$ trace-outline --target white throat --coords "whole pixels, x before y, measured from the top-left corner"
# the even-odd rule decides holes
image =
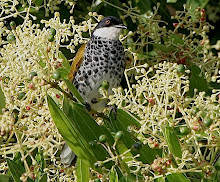
[[[96,36],[108,39],[117,40],[119,39],[119,37],[121,30],[120,28],[112,27],[102,27],[104,28],[99,28],[94,31],[93,34],[95,36]]]

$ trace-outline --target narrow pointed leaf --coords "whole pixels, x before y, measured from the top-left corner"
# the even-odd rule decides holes
[[[25,173],[25,171],[24,167],[19,164],[16,162],[9,159],[6,159],[7,163],[8,166],[14,181],[17,182],[21,182],[20,178],[23,173]]]
[[[39,182],[47,182],[47,174],[44,174],[41,178]]]
[[[107,142],[111,145],[113,144],[114,140],[111,134],[105,127],[101,126],[99,126],[96,122],[90,115],[85,107],[77,103],[70,100],[68,100],[65,96],[63,104],[63,110],[66,115],[73,123],[73,124],[88,144],[92,141],[98,141],[100,135],[106,135],[107,139]],[[100,145],[95,145],[97,146],[93,147],[90,146],[95,155],[98,160],[105,160],[109,155],[104,148]]]
[[[0,86],[0,114],[2,114],[2,110],[5,106],[5,97],[3,92]]]
[[[59,71],[61,78],[66,79],[68,79],[68,73],[69,73],[67,69],[65,68],[58,68],[57,70]]]
[[[110,178],[110,182],[118,182],[118,175],[114,167],[112,167],[110,171],[109,178]]]
[[[176,3],[178,1],[176,0],[167,0],[167,3]]]
[[[122,139],[121,139],[125,145],[126,147],[130,149],[134,143],[139,141],[133,134],[128,131],[128,127],[131,126],[135,126],[140,127],[140,123],[130,114],[128,112],[121,110],[123,109],[118,109],[117,114],[116,120],[115,120],[113,115],[110,116],[111,123],[114,129],[114,132],[121,131],[123,131],[124,135]],[[161,150],[155,150],[151,149],[148,145],[143,145],[139,152],[140,154],[139,160],[140,160],[145,163],[152,163],[156,156],[157,155],[161,156]],[[136,155],[138,153],[136,152],[130,152],[134,155]]]
[[[176,181],[181,182],[190,182],[190,181],[184,174],[178,173],[174,173],[176,174],[171,174],[166,177],[169,182],[178,182]]]
[[[165,180],[166,182],[165,177],[160,177],[158,178],[157,178],[153,181],[156,182],[165,182]]]
[[[89,175],[90,171],[89,170],[89,166],[83,162],[80,158],[77,158],[77,165],[76,163],[77,170],[76,168],[77,176],[77,182],[89,182]]]
[[[209,0],[194,0],[196,1],[187,0],[186,3],[187,6],[190,7],[190,11],[194,12],[196,8],[200,7],[201,9],[206,8],[204,7],[208,4]],[[193,13],[192,12],[192,16],[196,16],[194,15],[193,14],[195,13]]]
[[[62,52],[60,50],[58,57],[59,55],[60,60],[61,58],[63,62],[62,63],[63,67],[67,69],[68,71],[70,69],[70,65],[69,62]]]
[[[131,152],[127,152],[128,151],[128,149],[123,142],[119,140],[118,142],[117,140],[117,144],[116,147],[119,154],[124,154],[123,157],[124,156],[122,160],[123,162],[127,162],[132,160],[133,158],[133,156]],[[125,153],[126,152],[126,154],[123,153]]]
[[[9,177],[5,175],[0,174],[0,182],[9,182]]]
[[[64,112],[60,110],[60,109],[50,96],[47,96],[47,99],[50,112],[54,122],[55,122],[56,126],[58,129],[60,133],[69,146],[77,156],[81,158],[83,161],[89,165],[91,165],[96,162],[96,158],[95,158],[94,154],[89,147],[88,143],[85,140],[80,133],[73,124],[71,120],[66,116]]]
[[[190,82],[188,94],[191,97],[193,97],[194,93],[194,90],[197,89],[199,93],[200,92],[205,91],[207,95],[208,89],[208,84],[206,79],[205,78],[204,73],[202,73],[201,69],[197,66],[196,65],[192,65],[190,68],[190,76],[189,80]]]
[[[176,157],[177,157],[181,158],[182,157],[182,153],[181,148],[178,137],[176,135],[174,130],[170,127],[166,127],[163,129],[163,133],[169,149],[172,154]]]
[[[157,44],[159,43],[153,43],[154,48],[161,51],[162,52],[167,53],[174,52],[176,50],[175,46],[171,45],[167,46],[169,45]]]
[[[119,180],[119,182],[134,182],[135,180],[133,178],[126,176],[122,176]]]
[[[64,79],[64,81],[66,84],[71,93],[72,93],[79,103],[80,103],[84,104],[84,100],[82,98],[80,94],[73,84],[68,80]]]

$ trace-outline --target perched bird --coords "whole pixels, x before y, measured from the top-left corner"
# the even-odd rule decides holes
[[[109,81],[109,86],[108,90],[110,94],[113,88],[119,86],[122,78],[125,67],[125,56],[124,49],[122,44],[119,40],[119,37],[121,30],[126,28],[122,21],[114,17],[110,16],[102,19],[98,24],[94,30],[91,38],[89,42],[81,47],[76,55],[70,71],[69,78],[73,83],[80,93],[85,102],[87,102],[91,107],[97,111],[102,111],[106,104],[106,101],[101,101],[97,102],[97,99],[101,97],[98,90],[104,80]]]
[[[99,87],[102,85],[103,81],[107,81],[109,84],[108,93],[111,94],[112,92],[112,88],[119,86],[125,69],[125,57],[124,48],[122,44],[119,40],[119,36],[122,29],[126,29],[121,20],[111,16],[102,19],[95,28],[92,33],[91,39],[84,45],[79,49],[72,63],[69,75],[69,80],[73,82],[73,83],[80,93],[85,102],[87,102],[91,107],[93,109],[97,111],[102,111],[106,104],[106,100],[98,101],[101,96],[98,91]],[[66,145],[61,153],[61,163],[71,164],[74,154]]]

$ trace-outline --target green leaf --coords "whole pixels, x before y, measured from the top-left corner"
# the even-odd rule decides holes
[[[194,1],[190,0],[187,0],[186,3],[187,6],[191,7],[192,12],[193,11],[197,8],[199,7],[203,9],[203,7],[204,9],[207,4],[208,4],[209,0],[192,0]]]
[[[131,126],[135,126],[139,128],[141,127],[141,125],[133,115],[126,111],[121,109],[118,109],[117,112],[117,119],[122,120],[123,120],[123,125],[126,127]],[[113,116],[111,115],[110,114],[110,119],[114,120]],[[115,129],[116,132],[117,130],[116,131],[117,127],[113,128]],[[118,131],[120,131],[119,129]],[[114,124],[113,125],[114,127]]]
[[[111,134],[107,129],[107,128],[99,126],[96,121],[92,118],[85,107],[71,100],[68,100],[65,96],[63,104],[63,110],[66,115],[72,123],[77,130],[88,144],[92,141],[98,141],[100,135],[106,135],[107,139],[107,142],[111,145],[113,145],[114,141],[114,140]],[[100,145],[96,145],[95,147],[90,147],[93,152],[98,160],[105,160],[109,155],[104,148]]]
[[[176,3],[178,1],[176,0],[167,0],[167,3]]]
[[[40,167],[39,171],[42,173],[44,172],[44,169],[46,165],[46,161],[44,159],[43,151],[39,149],[38,150],[38,151],[35,156],[35,159]]]
[[[133,126],[140,127],[140,124],[132,115],[125,111],[121,109],[118,109],[117,113],[117,117],[115,121],[113,114],[110,115],[111,124],[114,132],[121,131],[123,131],[124,135],[121,140],[125,145],[129,150],[133,144],[139,140],[129,132],[128,133],[128,128],[129,126]],[[152,163],[156,156],[157,155],[161,156],[161,150],[155,150],[151,149],[148,145],[143,145],[139,152],[140,154],[139,160],[140,160],[145,163]],[[136,152],[130,152],[134,155],[136,155],[138,153]]]
[[[110,171],[109,178],[110,178],[110,182],[118,182],[118,175],[114,167],[115,166],[113,166]]]
[[[179,45],[177,44],[182,45],[184,44],[184,40],[178,35],[177,35],[173,34],[175,35],[170,35],[171,40],[175,45]]]
[[[47,100],[49,108],[52,118],[54,121],[60,133],[69,146],[77,156],[81,158],[87,165],[93,165],[96,161],[94,154],[91,149],[90,149],[88,144],[82,136],[81,134],[76,128],[73,123],[57,105],[49,95],[47,95]]]
[[[190,181],[184,174],[178,173],[173,173],[175,174],[171,174],[166,177],[169,182],[190,182]]]
[[[47,174],[45,173],[41,178],[39,182],[47,182]]]
[[[122,176],[119,180],[119,182],[134,182],[134,179],[130,177],[126,176]]]
[[[61,78],[66,79],[68,79],[68,75],[69,71],[65,68],[58,68],[57,70],[59,71]]]
[[[0,114],[2,114],[2,110],[5,106],[5,97],[3,92],[0,86]]]
[[[140,10],[140,14],[142,14],[146,13],[146,12],[151,10],[151,1],[149,0],[139,0],[137,4],[138,9]]]
[[[45,68],[46,64],[45,61],[40,57],[46,56],[44,55],[46,54],[44,50],[44,54],[42,51],[38,50],[37,53],[38,51],[38,55],[39,59],[38,64],[43,68]]]
[[[78,157],[77,160],[76,168],[78,169],[76,169],[77,175],[77,182],[89,182],[89,175],[90,173],[89,166],[86,164]]]
[[[158,178],[157,178],[153,181],[156,182],[165,182],[165,180],[166,182],[165,177],[160,177]]]
[[[122,156],[124,156],[122,160],[124,162],[126,162],[131,161],[133,156],[131,152],[128,152],[128,149],[122,141],[118,140],[117,142],[117,146],[116,147],[119,154],[126,154]]]
[[[62,52],[60,51],[58,56],[61,60],[62,59],[63,62],[62,63],[63,67],[67,69],[69,71],[70,70],[70,66],[69,62]]]
[[[190,82],[189,87],[189,91],[188,93],[190,97],[193,97],[194,93],[194,89],[197,89],[199,93],[200,92],[203,91],[207,92],[208,90],[208,84],[205,78],[204,79],[204,74],[205,73],[201,72],[201,69],[195,65],[193,65],[190,67],[191,73],[190,71],[190,76],[189,80]]]
[[[24,166],[22,166],[16,162],[9,159],[6,159],[7,163],[8,166],[12,176],[15,182],[21,182],[20,177],[21,177],[24,172],[25,174],[25,169],[22,167]]]
[[[0,182],[9,182],[9,177],[5,175],[0,175]]]
[[[169,149],[172,154],[176,157],[177,157],[181,158],[182,157],[182,153],[181,148],[178,137],[176,135],[174,130],[170,127],[166,127],[163,129],[163,133]]]
[[[46,66],[46,64],[42,59],[38,61],[39,65],[43,68],[47,67]]]
[[[73,95],[74,95],[78,102],[84,104],[84,101],[81,96],[77,89],[75,87],[69,80],[65,79],[64,80],[64,81],[68,87],[68,88]]]
[[[218,156],[217,160],[214,165],[217,170],[220,170],[220,157]]]
[[[175,50],[175,46],[171,45],[167,46],[169,45],[157,44],[159,43],[153,43],[154,48],[163,52],[166,53],[174,52]]]
[[[43,2],[43,0],[33,0],[33,1],[36,6],[40,6]]]

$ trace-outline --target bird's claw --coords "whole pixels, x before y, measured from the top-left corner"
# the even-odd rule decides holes
[[[91,107],[89,103],[87,102],[85,102],[85,106],[88,111],[90,112],[91,111]]]

